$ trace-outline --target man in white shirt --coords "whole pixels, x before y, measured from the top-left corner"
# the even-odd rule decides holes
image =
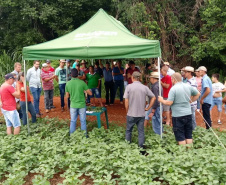
[[[28,70],[27,75],[27,81],[29,82],[29,86],[33,96],[34,102],[34,106],[36,113],[36,117],[40,117],[41,115],[39,108],[39,104],[41,91],[42,90],[41,85],[40,74],[41,76],[41,71],[39,67],[40,63],[39,61],[34,61],[33,66],[33,67]]]
[[[218,124],[222,124],[221,121],[222,105],[222,92],[226,92],[226,89],[224,85],[220,82],[219,81],[219,74],[214,74],[212,75],[212,79],[213,85],[212,83],[213,93],[213,101],[210,109],[211,111],[211,119],[212,117],[212,110],[215,105],[217,106],[218,112]]]
[[[174,70],[170,68],[170,66],[169,62],[164,62],[164,65],[168,67],[167,75],[171,76],[171,75],[175,73],[175,71]]]

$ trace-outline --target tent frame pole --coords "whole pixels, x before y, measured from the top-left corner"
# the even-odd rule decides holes
[[[30,135],[29,119],[28,114],[28,109],[27,94],[27,86],[26,71],[26,61],[22,59],[24,63],[24,74],[25,82],[24,86],[25,92],[25,101],[26,109],[27,123],[28,135]],[[23,124],[25,124],[24,122]]]
[[[161,61],[159,56],[158,58],[158,66],[159,80],[159,96],[161,96],[161,82],[160,67],[160,63]],[[163,129],[162,120],[162,103],[160,103],[160,130],[161,128],[160,133],[160,134],[162,140],[162,133]]]

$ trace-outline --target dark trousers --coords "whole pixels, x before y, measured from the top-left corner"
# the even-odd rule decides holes
[[[102,79],[100,82],[100,85],[98,89],[100,94],[100,98],[101,96],[101,91],[102,87],[101,89],[102,83]]]
[[[210,113],[210,109],[211,105],[207,103],[203,103],[202,106],[203,116],[206,121],[205,123],[206,125],[206,129],[208,129],[212,126],[211,122]],[[206,123],[206,122],[209,124],[208,126]]]
[[[45,109],[49,109],[48,110],[53,108],[53,96],[54,92],[53,89],[51,90],[44,90],[44,97],[45,105]]]
[[[17,110],[18,113],[21,120],[23,117],[22,110],[21,109]]]
[[[26,107],[26,102],[24,101],[20,101],[21,110],[23,114],[23,119],[22,117],[23,123],[23,125],[27,125],[27,120]],[[30,113],[32,117],[32,123],[35,123],[36,121],[36,114],[33,104],[29,101],[28,103],[27,101],[28,106],[28,110]]]
[[[65,88],[66,84],[59,84],[60,95],[61,101],[61,107],[64,107],[65,105],[64,99],[65,93]]]
[[[114,92],[115,90],[114,95],[114,99],[116,96],[116,95],[118,87],[119,87],[120,91],[120,102],[123,102],[123,95],[124,81],[122,80],[116,80],[114,83]]]
[[[109,91],[110,93],[110,104],[113,104],[114,102],[114,82],[112,81],[105,81],[105,85],[106,95],[106,104],[109,104]]]
[[[139,141],[138,145],[141,147],[143,147],[145,141],[144,128],[144,123],[145,117],[135,117],[127,116],[126,134],[126,135],[125,139],[130,142],[131,142],[132,132],[134,126],[136,123],[138,130],[138,143]]]

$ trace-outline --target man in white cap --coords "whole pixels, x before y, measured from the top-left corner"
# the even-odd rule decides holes
[[[155,103],[153,104],[151,113],[149,115],[150,118],[152,118],[152,127],[154,132],[159,135],[161,134],[161,124],[160,120],[161,122],[160,115],[160,104],[158,100],[159,92],[159,73],[157,72],[152,72],[150,76],[150,81],[152,85],[151,87],[151,91],[152,91],[156,98]],[[161,92],[163,91],[161,86]]]
[[[65,93],[66,79],[66,66],[65,68],[66,61],[65,59],[61,59],[60,62],[60,64],[58,68],[56,68],[55,72],[56,80],[59,84],[60,95],[61,99],[61,110],[62,112],[66,109],[64,109],[65,104],[64,97]]]
[[[194,72],[194,68],[190,66],[186,66],[184,69],[185,77],[187,80],[187,84],[188,84],[196,89],[197,89],[197,83],[195,77],[193,76]],[[196,121],[195,112],[197,108],[197,101],[195,101],[191,103],[192,120],[192,129],[194,130],[196,126]]]
[[[138,140],[139,144],[137,144],[141,147],[143,147],[145,141],[144,130],[145,111],[147,111],[152,107],[154,103],[156,98],[155,97],[151,90],[140,82],[141,78],[141,73],[137,71],[134,71],[132,75],[132,81],[133,83],[128,85],[124,93],[125,102],[125,106],[127,114],[126,139],[127,141],[131,142],[132,132],[134,126],[136,123],[138,130]],[[146,96],[150,97],[149,107],[145,108],[146,106]]]
[[[50,110],[53,109],[53,102],[54,90],[54,86],[53,81],[55,77],[54,72],[50,70],[48,65],[46,64],[48,63],[44,63],[43,65],[42,63],[42,71],[41,73],[42,85],[44,92],[44,98],[46,113],[49,113]]]
[[[175,73],[175,71],[174,70],[170,68],[170,66],[169,62],[164,62],[164,65],[168,67],[167,75],[171,76],[171,75]]]
[[[201,97],[200,102],[202,106],[203,117],[204,117],[206,125],[206,129],[209,129],[212,125],[210,115],[210,109],[213,99],[212,95],[213,93],[212,87],[212,83],[210,79],[207,75],[207,71],[206,67],[202,66],[198,68],[198,70],[202,78],[202,84]]]

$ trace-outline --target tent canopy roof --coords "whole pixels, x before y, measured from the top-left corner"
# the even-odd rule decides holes
[[[102,8],[97,13],[84,24],[72,32],[56,39],[50,41],[35,45],[29,46],[23,48],[23,57],[25,60],[58,59],[62,58],[69,59],[79,58],[80,59],[105,59],[128,58],[156,58],[161,56],[160,44],[158,40],[149,40],[140,38],[132,34],[122,23],[106,13]]]

